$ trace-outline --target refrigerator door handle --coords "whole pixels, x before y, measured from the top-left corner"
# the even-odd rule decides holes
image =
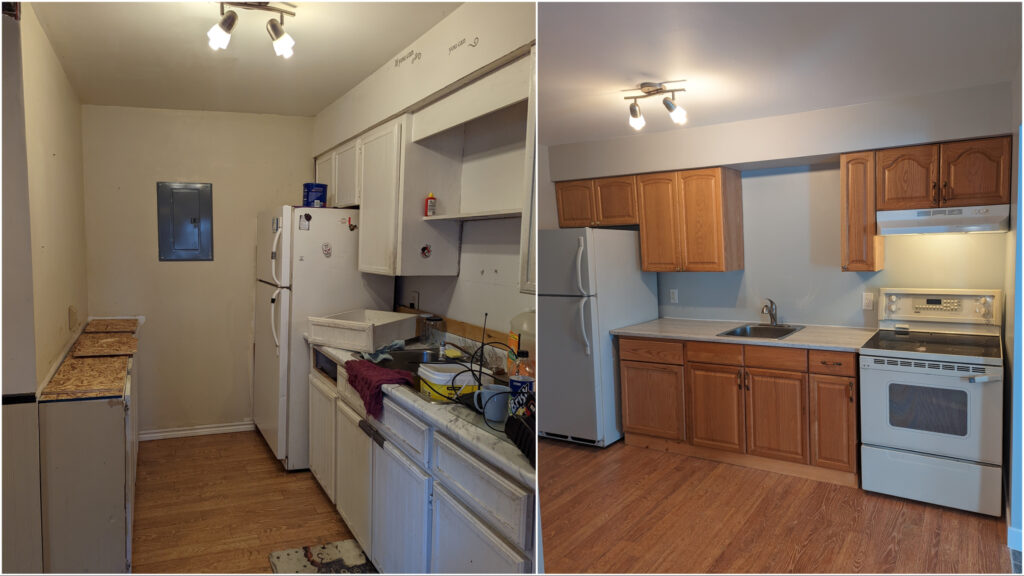
[[[275,343],[275,351],[277,355],[279,355],[280,349],[280,344],[275,322],[276,304],[277,295],[281,292],[281,288],[277,288],[273,294],[270,300],[271,313],[270,314],[270,322],[273,336]]]
[[[588,297],[582,297],[579,302],[580,324],[581,334],[585,343],[585,352],[586,356],[591,356],[591,348],[589,338],[587,334],[585,319],[585,310]]]
[[[276,269],[277,251],[283,228],[278,228],[277,233],[276,231],[272,245],[271,260],[271,274],[276,286],[281,286],[281,282],[277,275]]]
[[[582,257],[584,250],[584,239],[581,235],[578,239],[578,244],[576,254],[576,268],[577,284],[580,294],[585,296],[586,293],[583,287],[582,278]]]

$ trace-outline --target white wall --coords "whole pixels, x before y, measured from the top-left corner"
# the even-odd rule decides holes
[[[368,78],[316,115],[313,137],[313,153],[317,155],[355,136],[464,79],[468,76],[474,76],[497,61],[513,53],[525,54],[535,39],[535,4],[531,2],[505,3],[471,2],[462,5],[396,56],[395,60],[386,62]],[[396,60],[411,51],[420,56],[414,61],[410,58],[396,66]],[[463,39],[465,43],[452,50]]]
[[[519,248],[521,220],[517,218],[506,219],[470,221],[463,223],[460,273],[458,277],[401,277],[397,279],[398,304],[407,305],[415,300],[414,289],[420,292],[420,309],[480,326],[484,323],[484,312],[488,313],[487,327],[507,332],[512,316],[535,306],[534,295],[519,293],[519,277],[520,255]]]
[[[538,207],[538,229],[558,229],[558,222],[557,207],[554,184],[551,179],[550,172],[549,151],[547,146],[537,146],[537,156]]]
[[[302,184],[312,180],[313,168],[311,149],[312,119],[269,115],[91,106],[86,105],[82,112],[90,305],[92,315],[145,315],[140,344],[141,390],[140,429],[148,431],[249,421],[254,299],[256,213],[283,203],[301,203]],[[213,206],[214,261],[203,262],[158,262],[156,187],[157,181],[212,182]]]
[[[41,385],[62,358],[62,354],[89,313],[86,274],[86,247],[82,164],[81,106],[31,6],[23,3],[22,42],[29,205],[32,248],[32,275],[37,383]],[[77,308],[77,321],[69,325],[69,305]]]
[[[659,273],[660,315],[675,317],[759,321],[764,298],[771,298],[777,302],[781,322],[877,327],[877,310],[861,311],[861,293],[886,287],[1003,289],[1006,240],[1005,234],[965,234],[890,236],[885,238],[885,269],[879,273],[840,271],[840,182],[838,165],[789,168],[743,172],[743,197],[745,270],[725,273]],[[679,304],[669,303],[669,289],[679,290]]]

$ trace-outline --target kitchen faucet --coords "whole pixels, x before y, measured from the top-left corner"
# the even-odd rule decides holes
[[[770,324],[774,326],[778,325],[777,318],[777,311],[776,304],[771,298],[766,298],[768,304],[766,304],[762,307],[761,314],[768,314],[770,318]]]

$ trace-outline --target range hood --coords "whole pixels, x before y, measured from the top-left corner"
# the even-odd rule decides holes
[[[886,235],[942,233],[989,232],[1006,232],[1009,228],[1009,204],[947,208],[876,211],[877,234]]]

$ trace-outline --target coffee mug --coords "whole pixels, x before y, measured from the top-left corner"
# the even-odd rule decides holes
[[[474,407],[479,411],[483,412],[486,420],[493,422],[503,422],[507,416],[509,393],[510,390],[508,386],[496,384],[486,384],[478,390],[474,392],[472,398]]]

